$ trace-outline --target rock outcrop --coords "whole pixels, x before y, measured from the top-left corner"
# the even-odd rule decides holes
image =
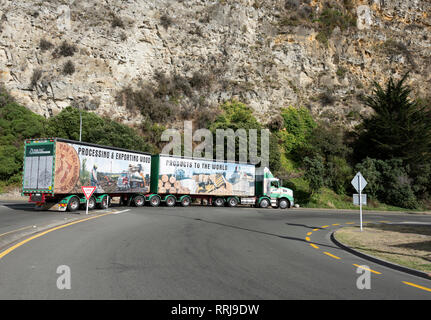
[[[360,100],[364,93],[368,93],[373,81],[384,82],[391,76],[399,77],[410,70],[409,83],[413,85],[416,96],[430,96],[431,81],[431,2],[420,0],[346,0],[342,1],[256,0],[145,0],[81,1],[77,0],[25,1],[0,0],[0,80],[17,100],[32,110],[47,117],[57,113],[66,106],[75,105],[132,125],[139,123],[145,118],[140,112],[126,107],[126,97],[120,94],[123,88],[140,88],[144,83],[155,83],[155,75],[162,74],[192,81],[208,81],[205,85],[190,86],[195,98],[179,96],[174,98],[181,109],[185,109],[201,102],[213,107],[228,99],[236,98],[251,106],[259,118],[265,121],[277,112],[278,108],[289,105],[306,106],[319,118],[348,125],[354,124],[360,113],[367,113]]]

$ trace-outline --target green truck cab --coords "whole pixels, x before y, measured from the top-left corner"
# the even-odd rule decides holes
[[[266,208],[270,206],[277,207],[281,209],[285,209],[294,206],[294,202],[293,191],[288,188],[282,187],[279,179],[273,176],[270,170],[266,167],[257,172],[256,187],[256,196],[257,200],[256,205],[262,208]]]

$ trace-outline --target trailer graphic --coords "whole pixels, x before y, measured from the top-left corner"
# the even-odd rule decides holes
[[[23,194],[30,195],[30,199],[40,205],[49,202],[58,202],[59,198],[65,199],[57,209],[65,210],[72,196],[74,204],[73,208],[77,209],[84,201],[81,186],[96,186],[94,204],[107,205],[102,202],[105,197],[108,203],[109,197],[125,194],[138,193],[145,194],[149,192],[150,186],[151,158],[150,154],[108,147],[56,138],[57,139],[27,140],[25,146],[24,170],[23,179]],[[79,200],[78,207],[76,201]]]
[[[216,206],[226,206],[234,207],[240,204],[256,206],[264,208],[270,207],[287,208],[294,204],[293,193],[291,189],[281,187],[280,181],[266,168],[258,168],[254,165],[245,163],[183,157],[168,155],[151,155],[146,153],[57,138],[26,140],[25,150],[22,194],[30,197],[28,201],[36,203],[39,208],[63,211],[74,211],[87,202],[80,187],[91,186],[97,188],[89,201],[89,210],[97,207],[108,208],[113,197],[120,197],[120,204],[142,206],[147,203],[152,206],[157,206],[162,203],[168,206],[182,205],[189,206],[193,201]]]
[[[158,177],[158,186],[157,193],[164,194],[168,193],[173,194],[183,194],[245,196],[254,196],[255,165],[224,162],[216,162],[213,160],[189,159],[172,156],[160,155],[155,155],[152,160],[154,166],[158,167],[158,172],[156,173]]]

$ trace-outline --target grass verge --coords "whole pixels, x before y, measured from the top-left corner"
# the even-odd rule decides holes
[[[419,225],[370,224],[365,227],[361,233],[359,227],[345,227],[334,233],[337,240],[346,245],[365,254],[369,255],[403,266],[425,272],[431,272],[431,226]]]

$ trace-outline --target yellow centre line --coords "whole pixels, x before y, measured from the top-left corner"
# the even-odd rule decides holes
[[[313,229],[313,231],[317,231],[321,229],[317,228],[315,229]]]
[[[310,238],[308,237],[305,238],[306,241],[310,241]]]
[[[316,245],[312,243],[310,243],[310,247],[311,246],[316,249],[318,249],[320,248]]]
[[[330,226],[328,225],[324,226],[320,227],[322,228],[326,228]]]
[[[360,265],[354,264],[353,265],[359,268],[361,268],[365,270],[369,271],[376,274],[381,274],[381,273],[365,267]]]
[[[326,252],[323,253],[335,259],[342,259],[330,253]]]
[[[414,284],[409,282],[403,281],[404,284],[418,288],[426,291],[431,292],[431,289],[429,288]]]
[[[337,224],[332,224],[332,226],[337,226],[341,224],[335,223]]]
[[[307,235],[308,236],[312,234],[312,232],[308,232]]]
[[[19,247],[30,241],[40,237],[44,235],[53,231],[61,229],[78,223],[90,220],[101,217],[107,215],[112,214],[112,212],[107,212],[109,213],[102,214],[95,216],[75,221],[59,226],[49,229],[43,232],[39,233],[24,240],[16,244],[0,253],[0,259],[1,259],[5,256]]]

